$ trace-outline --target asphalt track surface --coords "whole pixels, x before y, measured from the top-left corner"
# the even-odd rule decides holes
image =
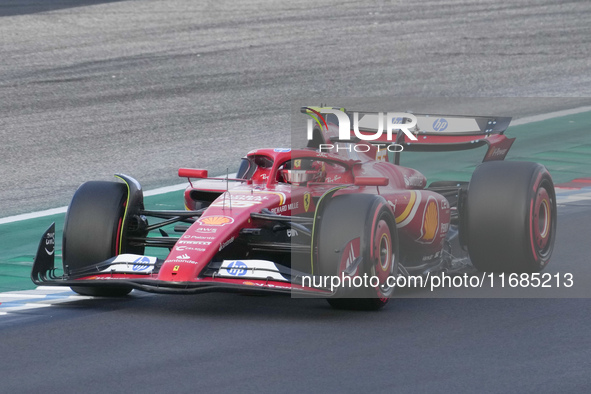
[[[429,299],[407,298],[394,300],[381,312],[351,312],[332,310],[324,300],[292,299],[288,297],[209,294],[194,296],[152,295],[134,291],[131,296],[121,299],[96,298],[0,316],[0,348],[3,391],[12,393],[55,392],[130,392],[341,392],[453,392],[586,393],[591,385],[589,376],[591,340],[588,334],[591,312],[588,298],[574,299],[547,298],[539,299]],[[550,272],[565,272],[576,265],[584,264],[585,257],[572,248],[587,241],[588,235],[579,231],[591,221],[591,202],[561,206],[558,245]]]
[[[88,179],[111,179],[115,171],[133,175],[148,189],[176,183],[176,170],[181,166],[207,168],[216,174],[237,168],[238,158],[253,148],[290,145],[290,105],[294,102],[328,102],[327,97],[364,97],[389,110],[404,104],[403,110],[422,110],[413,103],[444,96],[436,107],[444,112],[456,102],[462,103],[461,112],[495,112],[509,116],[519,116],[590,104],[591,88],[589,31],[591,6],[588,2],[533,1],[514,4],[485,1],[425,2],[292,1],[287,3],[267,1],[127,1],[115,2],[56,0],[1,0],[0,13],[0,75],[0,217],[67,205],[75,189]],[[458,100],[462,97],[564,97],[558,100]],[[36,12],[53,4],[54,12]]]
[[[515,117],[589,104],[591,95],[590,46],[591,5],[587,2],[523,2],[516,4],[479,1],[411,3],[407,2],[293,2],[289,3],[157,1],[83,2],[92,5],[72,7],[73,1],[52,1],[54,12],[39,8],[38,2],[0,1],[0,158],[0,216],[66,205],[76,187],[87,179],[108,179],[114,171],[134,174],[148,189],[173,183],[177,167],[194,165],[220,172],[252,147],[289,145],[290,105],[308,96],[325,102],[327,97],[377,97],[373,103],[397,103],[406,95],[415,108],[426,98],[442,96],[463,103],[463,111],[492,108]],[[355,313],[330,310],[324,301],[214,294],[191,297],[134,295],[122,300],[93,299],[20,315],[0,322],[1,390],[7,392],[135,392],[188,391],[333,392],[590,392],[589,299],[399,299],[381,313]],[[571,206],[562,208],[556,261],[585,261],[588,251],[589,206]],[[506,97],[551,96],[563,99],[498,99]],[[459,100],[476,96],[486,100]]]

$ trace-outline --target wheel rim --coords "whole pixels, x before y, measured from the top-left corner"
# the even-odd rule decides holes
[[[376,276],[379,280],[379,285],[376,289],[379,297],[388,297],[392,292],[394,288],[387,285],[388,278],[393,276],[396,264],[391,232],[388,223],[381,217],[376,226],[375,235],[373,241],[373,251],[374,263],[372,267],[372,275]]]
[[[379,241],[378,252],[378,262],[382,271],[387,271],[390,259],[390,255],[391,250],[390,239],[384,233]]]
[[[553,214],[552,209],[553,205],[550,195],[545,187],[540,187],[537,192],[533,205],[533,213],[531,230],[532,232],[532,245],[536,254],[541,258],[547,257],[551,248],[551,239],[553,235]]]

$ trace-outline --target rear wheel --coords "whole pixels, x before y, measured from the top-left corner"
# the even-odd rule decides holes
[[[115,256],[121,252],[125,252],[126,247],[122,244],[123,219],[127,197],[127,188],[125,184],[114,182],[92,181],[82,184],[74,195],[68,209],[65,221],[63,237],[63,250],[64,272],[71,273],[86,268]],[[72,286],[72,290],[80,294],[94,296],[124,296],[133,289],[128,286],[98,286],[94,287]],[[132,253],[142,253],[142,250],[134,249]]]
[[[470,182],[467,196],[465,228],[468,249],[473,265],[482,271],[529,273],[541,271],[548,263],[552,253],[555,239],[557,216],[555,192],[553,182],[549,173],[543,165],[529,162],[506,162],[501,161],[481,164],[475,171]]]
[[[393,214],[383,197],[374,195],[350,194],[335,197],[328,202],[318,223],[318,245],[317,274],[321,276],[341,276],[346,270],[358,279],[352,278],[352,284],[361,283],[364,273],[369,278],[376,278],[363,283],[361,287],[355,286],[342,288],[338,290],[334,297],[327,299],[331,306],[341,309],[376,310],[386,305],[394,290],[391,278],[395,278],[398,268],[398,240],[395,219]],[[351,272],[356,265],[355,271]]]

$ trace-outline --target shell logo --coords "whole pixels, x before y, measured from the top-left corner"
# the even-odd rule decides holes
[[[438,210],[438,203],[433,199],[428,202],[426,206],[425,211],[423,218],[422,233],[422,240],[428,242],[432,242],[436,236],[439,225]]]
[[[206,217],[200,218],[197,220],[201,225],[212,226],[223,226],[234,222],[234,219],[230,217],[224,216],[210,216]]]

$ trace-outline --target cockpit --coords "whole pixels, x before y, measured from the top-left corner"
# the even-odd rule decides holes
[[[237,178],[249,179],[256,183],[266,182],[271,178],[280,183],[290,184],[296,186],[305,186],[311,183],[352,183],[353,179],[349,169],[343,164],[328,158],[316,157],[309,157],[291,158],[274,167],[274,162],[271,157],[263,155],[253,155],[243,159],[239,170],[237,174]]]

